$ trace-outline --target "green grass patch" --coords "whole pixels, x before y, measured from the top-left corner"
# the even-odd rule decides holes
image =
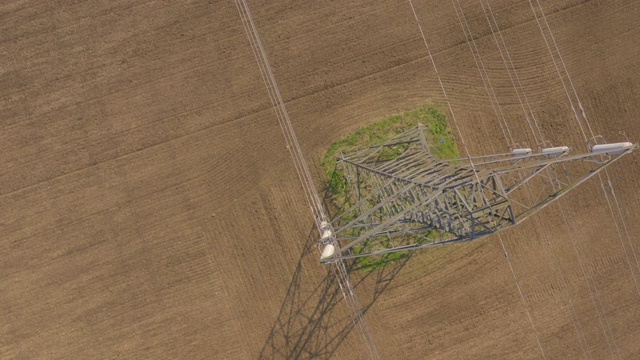
[[[345,152],[378,144],[416,126],[420,123],[426,126],[429,131],[425,133],[431,153],[437,158],[448,159],[460,157],[454,138],[450,130],[445,116],[438,108],[429,106],[386,118],[366,126],[342,139],[335,142],[326,151],[321,164],[330,178],[334,168],[335,162],[341,152]]]
[[[322,166],[326,174],[327,194],[327,201],[333,213],[338,213],[341,209],[351,207],[356,201],[347,187],[348,182],[345,176],[335,164],[341,153],[377,145],[405,131],[422,124],[426,130],[424,134],[431,154],[438,159],[451,159],[460,157],[453,135],[448,126],[446,115],[436,107],[427,106],[386,118],[366,126],[342,139],[335,142],[328,148],[322,159]],[[410,253],[404,252],[399,252],[379,256],[358,258],[361,268],[378,268],[395,261],[408,257]],[[392,159],[403,153],[407,149],[402,144],[397,146],[385,148],[379,159]],[[361,252],[367,249],[367,243],[353,248],[355,253]],[[429,236],[439,236],[440,232],[433,230]]]

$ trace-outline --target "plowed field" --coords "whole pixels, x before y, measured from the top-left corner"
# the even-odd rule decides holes
[[[9,1],[0,6],[0,358],[203,358],[366,358],[364,344],[351,323],[333,279],[318,261],[311,215],[235,4],[227,1]],[[640,190],[637,153],[613,165],[608,172],[617,198],[605,197],[597,176],[527,222],[502,234],[522,298],[497,237],[419,253],[408,261],[377,272],[352,274],[380,355],[385,359],[540,358],[561,359],[640,358]],[[374,120],[429,104],[446,104],[408,1],[335,2],[309,1],[250,1],[251,10],[305,156],[317,176],[322,152],[335,140]],[[640,1],[542,1],[542,6],[593,132],[612,142],[640,140]],[[415,0],[415,8],[451,102],[462,138],[473,155],[506,152],[508,147],[451,2]],[[490,3],[531,106],[547,141],[583,151],[586,145],[529,3],[497,0]],[[462,1],[462,7],[514,139],[522,145],[536,146],[479,2]]]

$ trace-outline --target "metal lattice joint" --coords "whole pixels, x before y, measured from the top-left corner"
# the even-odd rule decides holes
[[[338,158],[336,172],[344,185],[344,202],[338,214],[329,222],[322,222],[320,243],[324,246],[321,262],[326,263],[341,259],[385,254],[477,240],[519,223],[623,156],[635,150],[638,146],[629,142],[590,146],[590,152],[570,156],[570,149],[564,146],[541,149],[536,154],[530,149],[516,149],[509,153],[439,161],[431,154],[421,126],[417,126],[381,144],[343,154]],[[539,195],[533,200],[523,194],[524,187],[536,188]],[[553,179],[550,186],[546,179]]]

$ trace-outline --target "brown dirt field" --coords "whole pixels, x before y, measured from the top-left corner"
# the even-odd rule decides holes
[[[234,3],[218,1],[138,1],[32,2],[13,0],[0,4],[0,214],[0,358],[309,358],[366,358],[366,352],[327,269],[318,262],[311,216]],[[533,219],[502,235],[536,330],[529,322],[497,237],[468,244],[422,252],[381,272],[352,274],[377,346],[382,358],[541,358],[536,333],[548,358],[640,358],[640,294],[633,283],[640,273],[633,256],[640,252],[640,170],[635,153],[609,169],[631,238],[619,238],[598,180],[593,179]],[[365,124],[390,114],[444,101],[408,2],[250,1],[250,6],[303,149],[316,173],[321,154],[332,141]],[[595,133],[622,142],[621,130],[634,142],[640,141],[640,26],[640,2],[543,1],[548,19]],[[448,92],[464,139],[473,155],[500,152],[507,148],[450,2],[414,1]],[[491,1],[529,98],[546,136],[554,142],[584,150],[584,143],[527,2]],[[478,3],[462,3],[516,140],[535,147]],[[563,223],[563,208],[571,224]]]

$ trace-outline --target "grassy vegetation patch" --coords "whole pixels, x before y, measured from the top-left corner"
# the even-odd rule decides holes
[[[441,159],[460,158],[459,153],[453,135],[448,126],[446,117],[437,107],[428,106],[389,117],[366,126],[342,139],[335,142],[328,148],[322,160],[322,165],[326,175],[327,192],[327,202],[332,213],[339,213],[341,209],[347,208],[355,204],[356,200],[348,188],[349,184],[345,176],[335,164],[341,153],[377,145],[405,131],[422,124],[427,131],[424,131],[430,153],[435,157]],[[402,259],[410,255],[406,253],[391,253],[375,257],[367,257],[359,258],[361,267],[368,268],[375,268],[383,266],[388,263]],[[392,159],[406,151],[406,146],[399,145],[393,147],[385,148],[381,159]],[[355,253],[368,250],[366,242],[353,248]],[[432,235],[436,236],[440,231],[432,231]]]
[[[366,126],[342,139],[335,142],[330,146],[323,157],[322,164],[327,175],[331,177],[337,159],[341,152],[346,152],[356,149],[379,144],[421,123],[429,129],[427,139],[431,153],[437,158],[444,159],[459,158],[459,153],[445,116],[437,107],[424,107],[389,117]]]

